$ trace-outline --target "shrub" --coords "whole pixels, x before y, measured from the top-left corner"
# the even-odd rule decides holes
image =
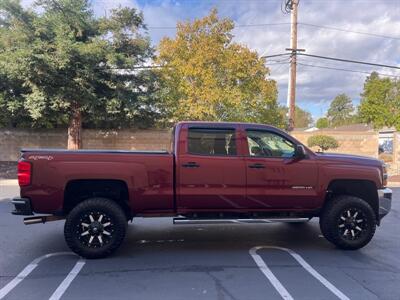
[[[329,126],[329,122],[327,118],[325,117],[321,117],[323,118],[319,118],[316,123],[316,127],[319,129],[327,128]]]
[[[329,149],[335,149],[339,147],[338,141],[333,137],[324,135],[317,135],[309,137],[307,142],[309,147],[319,146],[317,147],[319,147],[321,151],[325,151]]]

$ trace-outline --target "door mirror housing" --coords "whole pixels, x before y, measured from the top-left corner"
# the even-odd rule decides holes
[[[300,159],[304,159],[307,155],[306,151],[303,145],[296,145],[296,149],[294,155],[295,158]]]

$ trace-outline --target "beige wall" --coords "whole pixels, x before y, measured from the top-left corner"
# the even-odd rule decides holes
[[[112,149],[135,150],[165,150],[170,148],[171,130],[156,130],[151,130],[83,130],[82,140],[84,149]]]
[[[152,150],[169,149],[170,139],[171,134],[169,130],[88,130],[83,130],[83,149],[110,149],[133,150]],[[24,130],[16,129],[10,130],[0,129],[0,161],[14,161],[18,159],[20,148],[66,148],[67,144],[67,135],[66,130]],[[336,152],[368,156],[378,158],[378,133],[373,131],[369,132],[349,132],[327,131],[309,132],[293,132],[293,136],[302,142],[307,145],[307,139],[311,136],[317,134],[322,134],[332,136],[339,141],[339,148],[334,150],[328,150],[331,152]],[[391,174],[400,174],[400,133],[396,133],[394,145],[394,159],[390,166]]]
[[[111,149],[134,150],[152,150],[169,149],[170,137],[170,130],[87,130],[83,130],[83,149]],[[67,148],[67,130],[22,130],[16,129],[8,130],[0,129],[0,161],[14,161],[18,159],[19,155],[19,149],[24,148]]]
[[[394,134],[393,153],[393,163],[391,166],[391,170],[393,174],[399,174],[400,176],[400,132],[398,132]]]
[[[298,132],[294,131],[292,134],[293,136],[306,145],[309,137],[315,135],[326,135],[334,137],[339,143],[339,148],[330,150],[327,152],[334,152],[367,156],[378,158],[378,147],[379,143],[378,138],[378,133],[373,131],[369,132],[361,131],[363,132],[352,131],[352,132],[321,130],[316,132]],[[313,148],[313,150],[318,150],[317,148]]]

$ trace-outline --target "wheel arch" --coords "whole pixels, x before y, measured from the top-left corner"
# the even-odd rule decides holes
[[[327,190],[327,194],[325,200],[325,204],[328,201],[334,201],[335,196],[344,195],[348,195],[352,196],[357,197],[368,203],[372,207],[379,223],[379,200],[378,196],[377,189],[375,182],[368,180],[341,179],[340,179],[336,179],[331,181],[328,186]]]
[[[108,179],[75,179],[75,180],[68,181],[64,190],[63,213],[66,215],[77,205],[83,201],[92,198],[106,198],[114,201],[122,208],[128,219],[132,219],[132,213],[129,198],[129,191],[126,182],[122,180]]]

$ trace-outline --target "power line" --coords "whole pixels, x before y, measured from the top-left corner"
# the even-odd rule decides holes
[[[352,33],[369,36],[380,38],[396,40],[400,40],[400,37],[367,32],[359,31],[348,29],[330,26],[315,24],[310,23],[298,22],[298,24],[303,26],[319,28],[343,32]],[[235,24],[236,29],[237,28],[261,27],[275,26],[290,25],[290,22],[280,22],[278,23],[261,23],[239,24]],[[167,30],[176,29],[178,26],[146,26],[150,30]]]
[[[292,54],[290,53],[280,53],[282,54],[267,55],[260,57],[263,58],[269,58],[282,56],[286,56]]]
[[[334,70],[350,72],[357,73],[367,74],[371,74],[371,72],[364,71],[340,68],[325,66],[309,64],[301,63],[303,62],[298,62],[298,64],[303,66],[319,68],[323,69],[327,69]],[[390,77],[396,78],[400,78],[400,76],[393,75],[389,74],[380,73],[376,72],[378,75]]]
[[[252,24],[235,24],[235,27],[238,28],[252,27],[269,26],[277,26],[286,25],[290,25],[290,23],[288,22],[281,22],[279,23],[268,23],[256,24],[258,23]],[[165,30],[172,29],[177,29],[177,26],[147,26],[148,29],[153,30],[160,30],[167,29]]]
[[[288,22],[283,22],[279,23],[270,23],[256,24],[258,23],[254,24],[235,24],[235,27],[251,27],[268,26],[275,26],[286,25],[290,25],[290,23]]]
[[[269,66],[274,65],[288,65],[289,62],[272,62],[271,63],[267,63],[265,64]]]
[[[368,65],[382,67],[395,69],[399,69],[400,71],[400,67],[398,66],[388,65],[375,63],[369,62],[359,61],[347,59],[338,58],[323,56],[319,55],[315,55],[303,53],[298,53],[298,55],[311,57],[328,60],[338,61],[351,63],[358,64]]]
[[[272,59],[268,59],[267,62],[267,63],[272,62],[284,62],[288,63],[290,62],[290,58],[286,57],[285,58],[281,59],[283,58]]]
[[[352,30],[335,27],[330,26],[320,25],[308,23],[299,22],[298,24],[306,26],[320,28],[324,29],[333,30],[344,32],[353,33],[370,36],[388,39],[400,40],[400,37],[396,37],[392,36],[378,34]]]

